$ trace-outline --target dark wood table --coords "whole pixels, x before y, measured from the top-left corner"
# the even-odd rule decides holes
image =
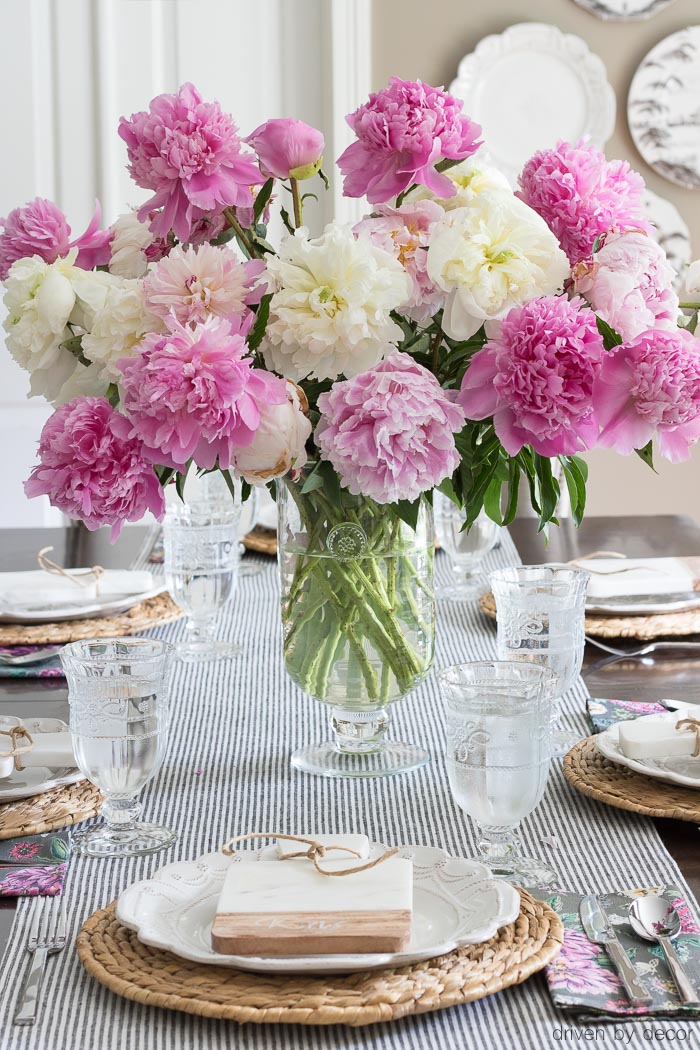
[[[616,550],[631,556],[700,555],[700,526],[688,517],[672,516],[589,518],[577,531],[569,520],[551,531],[549,546],[536,532],[534,521],[523,518],[509,527],[523,561],[530,564],[548,561],[567,561],[596,550]],[[667,697],[700,704],[700,654],[663,655],[656,659],[628,659],[600,667],[602,653],[587,647],[584,672],[591,695],[600,697],[645,700]],[[128,566],[141,548],[147,531],[139,527],[126,528],[117,544],[111,547],[106,529],[92,534],[80,527],[24,530],[0,529],[0,571],[35,567],[38,549],[53,543],[53,559],[66,567],[100,564],[107,568]],[[10,713],[68,718],[67,690],[62,679],[0,679],[0,715]],[[655,821],[666,846],[676,860],[696,896],[700,899],[700,858],[698,829],[694,824],[663,820]],[[0,955],[9,937],[15,902],[13,898],[0,898]]]

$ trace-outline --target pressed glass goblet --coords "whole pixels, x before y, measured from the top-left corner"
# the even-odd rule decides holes
[[[163,527],[165,575],[169,594],[188,615],[185,640],[178,644],[177,658],[192,662],[203,662],[238,656],[242,651],[240,646],[216,638],[216,618],[219,611],[234,595],[238,582],[240,555],[238,537],[240,507],[228,502],[204,500],[200,502],[171,504],[167,511]]]
[[[61,650],[60,657],[66,676],[69,694],[71,736],[78,769],[107,796],[100,812],[105,822],[74,834],[76,845],[85,854],[98,857],[121,857],[155,853],[171,845],[177,837],[176,833],[160,825],[137,821],[141,807],[135,797],[160,768],[166,748],[169,718],[168,680],[173,648],[170,644],[152,639],[124,638],[69,643]]]
[[[450,498],[435,490],[433,500],[436,535],[441,547],[450,558],[457,581],[454,585],[442,588],[437,593],[437,598],[461,603],[477,599],[487,587],[486,580],[479,570],[485,556],[497,543],[500,528],[482,510],[469,531],[463,529],[466,518],[465,513]]]
[[[451,792],[458,806],[476,821],[479,834],[477,859],[489,866],[494,876],[523,884],[546,884],[557,880],[557,874],[545,862],[523,855],[518,829],[520,822],[537,807],[545,790],[550,766],[549,735],[550,695],[555,675],[549,669],[513,662],[484,661],[456,665],[441,672],[439,676],[446,703],[446,763]]]
[[[551,747],[553,756],[565,755],[578,740],[577,735],[557,729],[560,716],[560,698],[575,682],[581,670],[585,645],[585,602],[590,573],[568,566],[540,565],[510,567],[495,571],[489,577],[497,608],[497,644],[499,659],[532,662],[551,669],[557,675],[552,697],[551,722]]]

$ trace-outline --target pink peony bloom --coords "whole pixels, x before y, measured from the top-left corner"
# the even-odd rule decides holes
[[[352,494],[362,494],[381,504],[404,500],[413,501],[451,475],[460,462],[453,435],[464,426],[464,412],[453,400],[453,394],[442,389],[434,375],[406,354],[396,351],[373,368],[348,380],[337,382],[317,399],[322,414],[314,436],[322,457],[329,461],[340,476],[341,482]]]
[[[70,241],[71,229],[63,212],[52,201],[37,197],[25,205],[14,209],[5,219],[0,219],[0,223],[4,228],[0,236],[0,280],[5,280],[13,263],[21,258],[37,255],[49,264],[67,255],[71,248],[77,247],[79,250],[75,265],[88,270],[98,265],[105,265],[109,262],[112,230],[100,230],[101,210],[97,201],[92,220],[83,234],[75,240]]]
[[[596,238],[614,229],[620,231],[635,229],[650,233],[651,226],[645,215],[643,197],[645,185],[641,175],[631,169],[627,161],[607,161],[603,153],[582,141],[575,145],[559,141],[557,148],[538,151],[526,164],[519,178],[520,190],[518,195],[544,219],[558,239],[572,265],[590,256]]]
[[[272,479],[282,476],[294,469],[299,469],[305,465],[307,459],[305,446],[313,428],[305,413],[308,409],[308,403],[302,389],[290,381],[278,379],[285,396],[283,402],[268,402],[260,404],[261,420],[250,444],[235,453],[235,474],[256,486],[263,486]]]
[[[248,207],[252,202],[252,187],[264,181],[253,156],[243,152],[236,126],[231,117],[223,113],[219,104],[204,102],[192,84],[184,84],[176,94],[163,94],[152,100],[148,111],[142,111],[120,121],[119,134],[127,146],[130,173],[136,184],[155,193],[138,211],[142,219],[153,209],[162,209],[150,225],[156,235],[166,238],[171,228],[180,241],[187,241],[194,224],[207,213],[222,210],[225,206]]]
[[[700,341],[682,328],[673,331],[650,330],[606,354],[593,393],[595,411],[602,429],[599,442],[603,447],[614,448],[618,453],[627,454],[643,447],[657,434],[660,454],[674,462],[689,459],[691,446],[700,436]]]
[[[272,176],[278,179],[294,178],[300,180],[312,177],[319,169],[322,163],[325,144],[324,135],[319,131],[299,120],[286,118],[269,120],[257,128],[245,140],[255,151],[259,157],[261,170],[267,177]]]
[[[80,519],[93,531],[104,525],[111,525],[111,539],[116,540],[125,521],[138,521],[149,509],[160,521],[166,509],[163,492],[150,462],[145,459],[140,441],[132,435],[130,422],[103,397],[78,397],[57,409],[43,427],[38,452],[40,463],[33,470],[24,487],[27,497],[47,495],[52,505],[69,516]]]
[[[574,271],[574,287],[576,292],[583,294],[595,311],[628,342],[650,328],[676,328],[679,310],[679,299],[672,286],[676,275],[663,250],[651,237],[638,231],[610,235],[591,260],[579,263]]]
[[[427,250],[433,225],[444,216],[444,211],[435,201],[423,200],[413,204],[407,204],[395,209],[385,204],[377,206],[374,214],[361,220],[354,228],[355,235],[366,232],[377,246],[393,254],[401,263],[412,281],[412,292],[410,298],[398,310],[420,324],[425,324],[444,303],[445,295],[431,280],[427,271]]]
[[[346,118],[357,138],[343,153],[337,163],[344,177],[344,195],[350,197],[366,196],[371,203],[385,203],[415,183],[425,186],[438,197],[449,198],[456,194],[456,186],[446,175],[437,172],[435,165],[442,159],[462,160],[477,152],[481,128],[462,113],[462,102],[438,88],[392,77],[388,87],[370,95],[369,100]]]
[[[595,314],[576,299],[569,301],[563,297],[547,296],[512,308],[500,324],[497,332],[473,357],[465,374],[458,399],[468,419],[478,420],[493,416],[496,433],[508,454],[514,457],[525,444],[544,456],[569,455],[594,446],[598,435],[598,426],[592,407],[593,386],[604,352],[603,342],[597,328]]]
[[[258,280],[266,265],[260,260],[242,262],[227,248],[203,243],[198,248],[177,246],[164,258],[150,269],[144,281],[145,300],[147,308],[160,317],[174,316],[181,325],[204,322],[210,314],[224,317],[243,316],[252,304],[259,303],[264,289]]]
[[[249,445],[260,423],[260,404],[283,404],[287,394],[279,379],[261,370],[253,368],[245,340],[253,314],[245,319],[212,317],[193,328],[169,319],[170,330],[167,334],[149,333],[142,339],[137,356],[120,360],[118,365],[123,375],[120,385],[123,405],[133,424],[133,433],[143,440],[146,455],[156,462],[180,469],[192,457],[198,467],[210,469],[218,463],[224,470],[230,466],[237,449]]]

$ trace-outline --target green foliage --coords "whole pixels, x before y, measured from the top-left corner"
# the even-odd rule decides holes
[[[598,330],[603,339],[605,349],[609,351],[623,342],[622,338],[618,332],[614,329],[605,321],[601,317],[597,316],[596,318]]]
[[[248,337],[248,344],[252,352],[257,350],[261,343],[264,336],[269,317],[272,294],[267,294],[263,296],[257,309],[255,321]]]
[[[253,210],[253,225],[255,226],[259,221],[264,212],[266,207],[270,200],[274,184],[274,178],[269,178],[263,185],[255,198]]]
[[[643,448],[635,450],[636,454],[657,474],[653,460],[653,450],[652,441],[650,440]]]

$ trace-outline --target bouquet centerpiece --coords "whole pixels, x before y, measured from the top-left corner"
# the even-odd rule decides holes
[[[367,198],[367,215],[353,227],[332,222],[315,238],[303,225],[309,183],[324,183],[322,134],[297,120],[272,118],[242,140],[233,119],[187,84],[119,123],[131,176],[151,196],[103,230],[98,209],[86,232],[75,240],[60,208],[39,198],[9,214],[0,237],[0,275],[5,284],[7,347],[31,378],[31,394],[46,396],[56,407],[40,436],[39,461],[24,487],[93,529],[109,524],[116,538],[124,522],[165,513],[163,487],[172,481],[181,495],[188,471],[220,471],[230,488],[269,485],[277,490],[285,657],[288,673],[307,693],[334,705],[335,745],[299,759],[303,768],[334,772],[333,750],[359,762],[383,746],[387,704],[409,692],[431,668],[434,636],[431,493],[437,487],[464,508],[467,528],[482,511],[503,526],[514,519],[523,476],[541,529],[554,522],[563,479],[577,524],[584,514],[587,468],[580,454],[599,445],[652,462],[653,441],[669,460],[686,459],[700,434],[700,343],[695,336],[698,303],[678,303],[673,273],[644,213],[642,177],[583,142],[540,151],[524,166],[516,192],[490,163],[477,126],[444,90],[395,78],[347,118],[355,139],[337,161],[346,196]],[[424,761],[421,750],[404,746],[381,757],[389,773]],[[287,231],[277,249],[267,240],[271,211],[277,210]],[[685,283],[700,285],[694,264]]]

